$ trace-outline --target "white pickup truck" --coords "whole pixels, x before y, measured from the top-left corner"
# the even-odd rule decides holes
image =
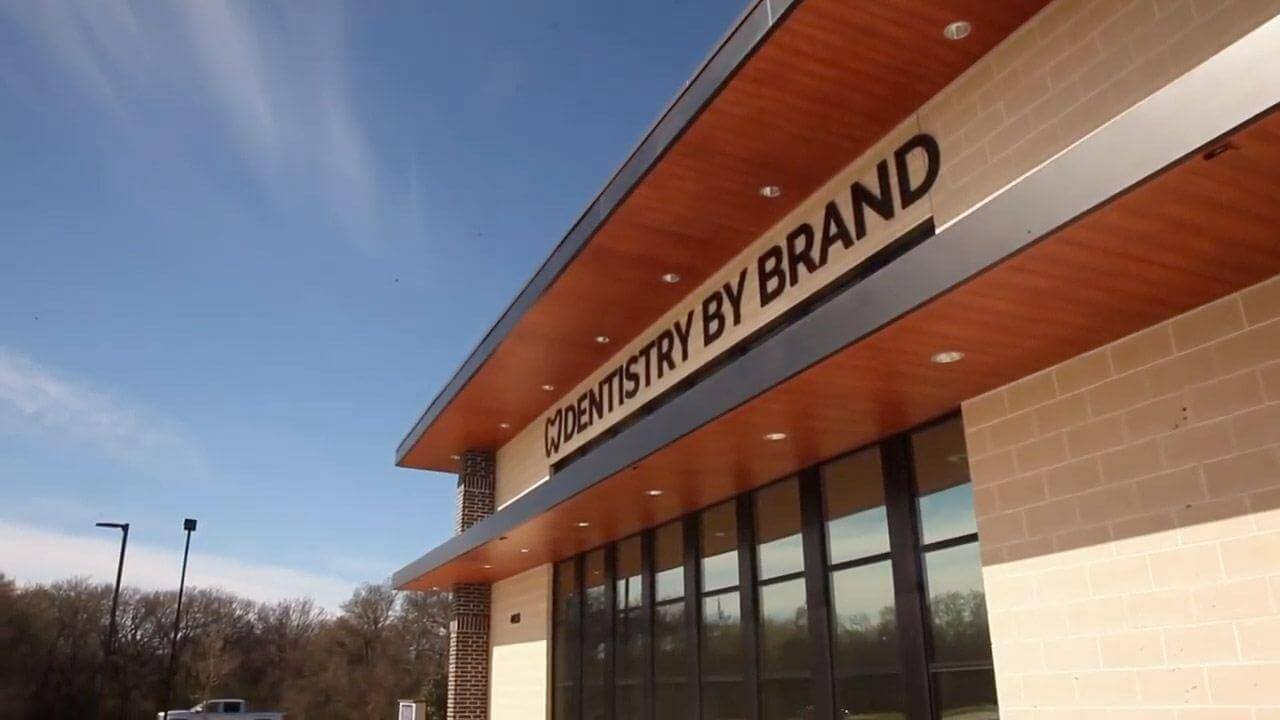
[[[167,715],[168,720],[283,720],[285,713],[260,711],[249,711],[246,702],[241,699],[209,699],[187,710],[168,710]],[[159,712],[156,720],[165,720],[166,712]]]

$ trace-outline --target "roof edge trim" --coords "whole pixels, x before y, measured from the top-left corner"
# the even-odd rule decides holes
[[[553,250],[432,401],[397,447],[395,461],[399,467],[410,450],[488,359],[515,325],[561,274],[623,201],[700,115],[785,16],[801,0],[756,0],[748,8],[662,113]]]

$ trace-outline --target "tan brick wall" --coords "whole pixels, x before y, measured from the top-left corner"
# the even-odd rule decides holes
[[[1280,718],[1280,277],[1276,278],[967,402],[964,407],[1001,708],[1003,718]]]
[[[1279,13],[1280,0],[1056,0],[1028,21],[920,109],[920,128],[937,135],[947,159],[933,195],[935,218],[941,228],[1025,174]]]

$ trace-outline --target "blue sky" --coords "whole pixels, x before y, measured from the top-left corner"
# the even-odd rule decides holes
[[[190,579],[264,598],[310,593],[332,608],[360,581],[380,579],[449,535],[453,516],[451,477],[394,468],[392,451],[414,420],[741,11],[744,0],[557,1],[412,3],[216,2],[137,3],[0,0],[0,380],[0,571],[28,582],[73,574],[111,577],[115,538],[91,527],[99,518],[133,522],[127,581],[164,588],[176,579],[182,516],[198,517]]]

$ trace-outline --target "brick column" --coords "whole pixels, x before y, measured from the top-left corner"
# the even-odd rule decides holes
[[[459,534],[493,513],[495,508],[494,493],[494,457],[492,453],[476,451],[468,451],[461,456],[462,467],[457,482],[457,505],[455,519],[455,534]]]
[[[490,587],[484,584],[461,584],[453,586],[450,608],[450,633],[448,663],[448,695],[446,720],[488,720]],[[462,467],[457,484],[456,532],[460,533],[494,512],[494,458],[490,452],[468,451],[461,457]]]

